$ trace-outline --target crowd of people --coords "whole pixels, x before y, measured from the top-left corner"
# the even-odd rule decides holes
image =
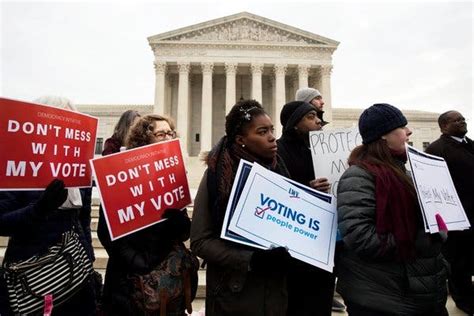
[[[0,191],[0,235],[9,237],[0,278],[0,315],[16,315],[21,304],[11,299],[11,289],[7,285],[7,270],[19,262],[43,255],[64,239],[65,234],[74,235],[86,256],[79,263],[88,276],[47,314],[47,298],[43,307],[31,315],[185,315],[189,302],[196,296],[197,274],[184,278],[190,282],[190,290],[176,301],[170,302],[160,294],[162,308],[158,310],[143,310],[143,302],[138,303],[136,276],[150,275],[189,239],[193,256],[198,256],[206,267],[205,315],[331,315],[332,310],[341,310],[345,307],[333,297],[335,290],[341,295],[349,315],[448,315],[446,307],[448,289],[457,307],[470,315],[474,314],[473,259],[474,229],[426,234],[411,174],[405,167],[407,157],[405,146],[411,134],[406,117],[396,106],[383,103],[374,104],[363,111],[357,123],[363,143],[353,149],[348,159],[349,166],[340,179],[337,191],[338,228],[340,236],[336,249],[334,272],[328,272],[292,258],[286,247],[280,246],[262,250],[224,240],[220,235],[234,179],[241,159],[257,163],[274,172],[322,192],[330,193],[331,185],[326,177],[314,174],[308,133],[320,130],[329,123],[323,119],[323,96],[315,88],[301,88],[296,93],[295,100],[284,105],[280,114],[283,133],[278,140],[274,133],[274,123],[260,103],[254,100],[241,100],[235,104],[225,118],[225,134],[203,159],[207,166],[195,197],[192,222],[185,209],[166,209],[163,216],[166,220],[119,239],[111,240],[101,207],[97,234],[109,257],[104,282],[91,270],[94,257],[91,236],[91,189],[66,189],[62,180],[56,178],[42,191]],[[444,158],[465,211],[472,224],[474,219],[474,142],[466,136],[467,126],[463,115],[455,110],[440,114],[438,122],[442,135],[427,148],[426,152]],[[177,138],[178,134],[171,119],[157,114],[143,115],[130,109],[122,114],[111,138],[106,140],[102,156]],[[43,98],[35,102],[76,110],[69,100],[60,98]]]

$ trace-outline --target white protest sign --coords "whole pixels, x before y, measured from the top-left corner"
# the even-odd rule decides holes
[[[258,164],[254,163],[242,192],[229,226],[230,230],[248,239],[268,248],[274,245],[288,247],[290,253],[293,257],[328,271],[332,271],[334,263],[334,254],[337,226],[337,215],[335,205],[324,201],[307,193],[298,186],[291,183],[284,177],[268,170]]]
[[[331,192],[335,197],[337,194],[337,187],[339,180],[343,173],[348,168],[347,161],[350,153],[354,148],[362,143],[362,139],[357,128],[336,129],[319,131],[312,131],[309,135],[309,140],[312,157],[314,173],[316,178],[325,177],[328,179],[331,184]]]
[[[448,230],[463,230],[469,228],[470,224],[458,196],[451,177],[446,163],[443,158],[427,154],[418,150],[406,144],[407,148],[408,158],[412,172],[416,190],[425,221],[425,230],[431,233],[435,233],[439,231],[436,219],[436,214],[440,214],[446,224]]]
[[[229,198],[223,223],[220,236],[221,238],[249,246],[262,249],[267,249],[267,248],[256,243],[229,230],[230,221],[234,213],[235,208],[241,195],[243,189],[253,165],[254,164],[243,159],[241,159],[238,167]]]

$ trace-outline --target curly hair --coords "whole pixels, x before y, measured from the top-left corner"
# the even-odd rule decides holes
[[[237,135],[245,135],[245,129],[252,121],[254,117],[267,114],[260,103],[255,100],[243,100],[236,103],[229,112],[226,117],[225,130],[229,143],[234,143]]]
[[[171,130],[175,131],[175,125],[172,119],[168,117],[155,114],[151,114],[139,118],[135,124],[131,128],[128,133],[127,138],[126,145],[127,149],[135,148],[151,144],[154,142],[154,134],[153,136],[154,128],[154,122],[161,121],[167,122],[170,126]]]

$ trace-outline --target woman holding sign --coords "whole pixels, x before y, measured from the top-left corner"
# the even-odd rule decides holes
[[[76,188],[66,189],[63,180],[53,179],[44,190],[0,191],[0,235],[10,237],[3,262],[3,269],[0,269],[0,315],[52,314],[57,315],[95,315],[96,307],[92,275],[92,264],[94,257],[91,239],[90,223],[91,219],[91,188],[80,189]],[[34,102],[76,112],[76,107],[67,98],[46,96],[35,100]],[[54,263],[47,258],[55,257]]]
[[[195,201],[191,233],[191,249],[207,262],[206,281],[206,315],[286,315],[287,306],[286,275],[291,256],[284,247],[273,248],[265,251],[223,240],[219,238],[232,186],[240,159],[258,163],[277,173],[288,176],[286,168],[277,154],[276,138],[273,134],[273,123],[259,103],[253,100],[245,100],[237,103],[226,116],[225,135],[206,157],[208,168],[201,181]]]
[[[349,315],[448,315],[445,306],[447,298],[446,282],[447,272],[446,263],[441,253],[441,248],[443,236],[439,234],[430,235],[424,231],[422,215],[419,209],[415,188],[405,169],[407,159],[405,145],[412,132],[406,127],[407,120],[398,108],[387,104],[375,104],[363,112],[359,119],[359,130],[364,143],[352,151],[348,161],[350,166],[341,177],[338,188],[338,213],[339,227],[344,244],[339,263],[337,288],[346,303]]]
[[[98,236],[109,256],[105,278],[103,294],[103,310],[106,315],[146,315],[160,312],[155,311],[151,312],[138,301],[137,297],[144,297],[144,293],[139,293],[135,286],[136,276],[150,275],[168,256],[175,248],[175,244],[180,244],[189,238],[190,222],[186,210],[166,209],[163,217],[167,220],[111,242],[103,213],[101,212],[98,229]],[[139,118],[129,131],[127,141],[127,149],[135,148],[173,139],[177,136],[173,123],[169,118],[158,115],[147,115]],[[165,300],[159,302],[158,308],[167,308],[167,315],[184,315],[185,306],[183,300],[178,300],[173,303],[163,304]],[[197,287],[197,275],[191,280],[194,294]]]

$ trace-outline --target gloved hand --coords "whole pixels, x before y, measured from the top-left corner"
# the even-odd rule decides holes
[[[250,270],[255,272],[266,273],[279,273],[277,272],[285,273],[289,266],[291,258],[291,256],[285,247],[278,247],[265,250],[258,250],[254,252],[251,258],[250,263]]]
[[[66,200],[69,192],[65,188],[64,182],[58,179],[54,179],[51,183],[49,183],[45,190],[37,202],[35,208],[38,214],[42,215],[46,215],[50,212],[55,210],[63,204]]]
[[[188,239],[190,235],[190,229],[191,223],[186,210],[174,209],[171,208],[164,211],[163,218],[168,219],[164,223],[168,236],[172,239],[176,239],[182,241],[184,241]]]

